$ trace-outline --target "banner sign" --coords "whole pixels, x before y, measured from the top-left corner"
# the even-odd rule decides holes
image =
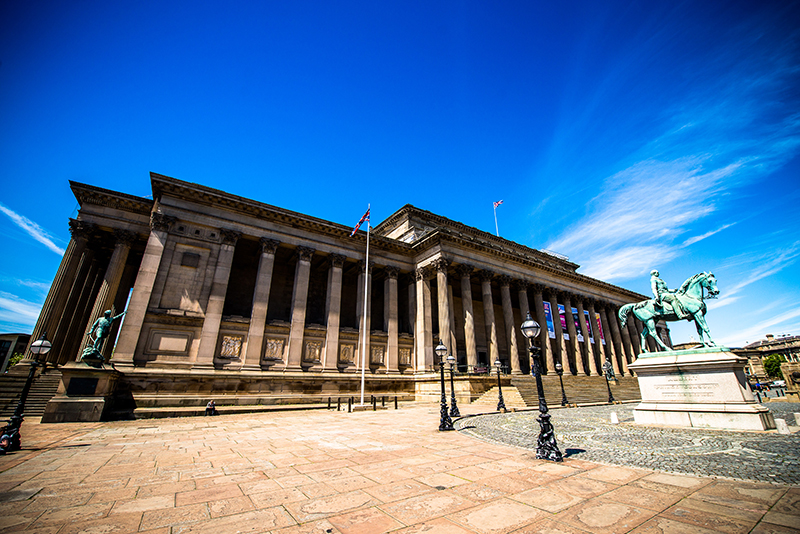
[[[543,302],[544,311],[547,325],[548,334],[550,339],[555,339],[555,333],[552,312],[551,307],[549,302]]]
[[[589,340],[591,344],[594,344],[593,332],[591,326],[591,322],[590,315],[588,310],[584,310],[584,318],[586,325],[587,331],[589,336]]]
[[[579,342],[584,342],[584,339],[579,321],[578,310],[574,307],[572,307],[572,315],[576,330],[576,335]]]
[[[604,336],[602,325],[602,324],[599,313],[596,312],[595,314],[598,327],[598,331],[600,335],[600,339],[602,344],[605,345],[606,343]]]
[[[558,303],[558,307],[563,337],[566,341],[570,339],[567,328],[566,323],[566,314],[564,305]]]

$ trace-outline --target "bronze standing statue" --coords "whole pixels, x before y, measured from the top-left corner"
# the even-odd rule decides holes
[[[647,334],[653,337],[657,344],[665,350],[672,350],[657,336],[655,324],[660,320],[675,321],[686,319],[694,321],[701,341],[706,346],[716,346],[711,337],[704,315],[707,311],[704,298],[716,298],[719,293],[714,275],[709,272],[698,273],[685,281],[678,290],[670,291],[665,282],[659,278],[659,272],[655,269],[651,274],[651,285],[655,298],[637,303],[625,304],[619,311],[619,317],[624,328],[626,326],[628,315],[632,312],[635,317],[642,321],[645,327],[641,334],[641,347],[644,352],[648,352],[646,341]],[[706,297],[704,290],[708,292]],[[705,341],[704,336],[709,340]]]
[[[124,316],[126,311],[116,316],[112,317],[112,310],[106,310],[103,316],[97,319],[85,334],[91,338],[94,333],[93,343],[84,350],[81,360],[90,365],[97,366],[102,364],[104,360],[102,353],[104,343],[110,333],[114,321]]]

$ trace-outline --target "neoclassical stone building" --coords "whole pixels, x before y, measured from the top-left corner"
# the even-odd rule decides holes
[[[140,405],[148,398],[207,394],[216,383],[229,394],[286,395],[349,391],[363,350],[368,356],[368,376],[377,390],[414,392],[414,383],[434,369],[434,347],[440,338],[457,357],[460,371],[479,375],[500,359],[512,375],[530,373],[527,349],[519,328],[528,309],[543,327],[540,341],[548,375],[559,361],[573,376],[599,375],[603,361],[610,358],[618,375],[630,375],[627,366],[639,352],[639,326],[632,320],[622,329],[616,313],[623,303],[644,300],[644,296],[575,272],[579,265],[407,205],[373,228],[370,239],[370,263],[365,265],[365,231],[351,238],[348,227],[152,172],[152,200],[71,181],[80,208],[76,219],[69,221],[72,237],[31,339],[46,331],[53,347],[47,358],[60,366],[78,360],[87,343],[86,330],[105,309],[128,310],[123,320],[116,322],[104,354],[111,362]],[[365,278],[370,289],[367,309],[363,310]],[[359,346],[366,311],[366,347]]]

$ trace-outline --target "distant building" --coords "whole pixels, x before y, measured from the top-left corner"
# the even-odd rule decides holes
[[[763,367],[763,359],[769,355],[778,354],[783,355],[787,362],[791,362],[800,363],[800,336],[786,335],[777,337],[772,334],[767,334],[764,339],[749,344],[739,349],[733,349],[734,352],[748,358],[750,374],[759,380],[768,380]]]
[[[30,339],[30,334],[14,333],[9,333],[5,334],[0,334],[0,363],[0,374],[5,373],[7,369],[9,360],[13,354],[18,353],[24,354],[28,343]]]

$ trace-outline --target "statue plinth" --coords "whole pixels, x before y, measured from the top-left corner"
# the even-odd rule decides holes
[[[117,382],[121,374],[113,369],[91,366],[86,363],[78,363],[74,362],[67,364],[60,368],[62,375],[57,393],[48,403],[42,418],[41,423],[70,422],[94,422],[107,419],[113,403],[113,397]]]
[[[757,403],[746,379],[744,371],[748,358],[736,355],[725,347],[713,347],[642,355],[628,367],[637,374],[642,398],[642,402],[634,409],[634,418],[637,424],[643,424],[737,430],[766,430],[775,428],[774,418],[767,408]]]

